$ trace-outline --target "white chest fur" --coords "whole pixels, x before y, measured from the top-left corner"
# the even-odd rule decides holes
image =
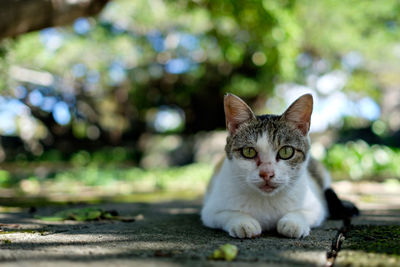
[[[308,176],[306,170],[298,178],[294,184],[275,194],[267,195],[258,192],[247,184],[243,176],[234,172],[235,170],[230,160],[226,159],[223,166],[213,179],[212,184],[204,199],[204,204],[201,215],[203,223],[207,226],[213,228],[220,228],[229,232],[232,236],[239,237],[251,237],[260,234],[260,230],[269,230],[277,228],[279,221],[289,214],[299,214],[295,220],[300,221],[304,221],[303,229],[294,234],[287,234],[296,237],[304,236],[308,234],[310,227],[318,226],[322,222],[326,215],[326,213],[321,195]],[[244,225],[237,236],[231,228],[232,220],[243,215],[243,217],[241,221]],[[243,222],[247,216],[258,223],[258,229],[251,229],[246,232],[246,226]],[[257,224],[253,220],[252,224]]]

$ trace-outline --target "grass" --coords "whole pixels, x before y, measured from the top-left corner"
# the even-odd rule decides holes
[[[78,196],[79,199],[84,200],[101,196],[104,197],[110,196],[120,199],[133,194],[140,196],[145,196],[149,193],[158,192],[183,192],[188,191],[198,195],[203,192],[212,173],[212,166],[205,164],[196,163],[181,167],[175,167],[146,170],[139,168],[126,167],[120,168],[108,166],[104,167],[94,164],[61,170],[57,172],[50,172],[46,175],[40,176],[33,173],[12,176],[7,172],[0,173],[0,181],[2,181],[3,192],[3,196],[8,194],[14,197],[20,197],[22,202],[24,202],[23,197],[38,197],[38,201],[41,196],[49,197],[63,201],[69,200],[59,196]]]
[[[102,197],[109,197],[121,199],[129,198],[133,193],[148,198],[146,194],[155,192],[159,193],[172,192],[189,192],[193,195],[200,195],[205,189],[214,167],[210,164],[196,163],[180,167],[158,168],[147,170],[131,166],[131,155],[125,150],[121,148],[116,148],[107,152],[101,151],[91,154],[85,151],[80,151],[65,160],[53,151],[47,152],[39,159],[5,163],[0,171],[0,199],[3,203],[6,197],[11,197],[25,203],[24,197],[36,198],[41,201],[47,202],[49,197],[59,202],[69,201],[68,196],[79,196],[79,200],[86,201]],[[328,150],[320,160],[325,164],[335,180],[346,180],[357,181],[362,180],[385,181],[399,184],[400,170],[400,149],[385,146],[369,145],[362,141],[337,144]]]
[[[354,181],[361,180],[383,181],[388,178],[396,178],[400,177],[400,149],[381,145],[370,145],[360,139],[359,141],[355,142],[352,141],[345,144],[336,144],[327,151],[322,160],[325,165],[331,173],[334,178],[339,180],[346,179],[350,179]]]

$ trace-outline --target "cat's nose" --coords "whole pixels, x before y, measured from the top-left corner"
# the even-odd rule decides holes
[[[265,181],[270,181],[274,176],[274,171],[270,170],[260,170],[259,174],[260,178],[261,178]]]

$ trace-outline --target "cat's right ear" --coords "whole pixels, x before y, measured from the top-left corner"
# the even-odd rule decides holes
[[[234,135],[239,126],[243,123],[255,118],[253,111],[249,107],[243,100],[236,96],[232,94],[227,94],[224,98],[224,109],[225,113],[226,125],[230,135]]]
[[[305,94],[297,99],[285,112],[282,116],[287,121],[291,123],[297,127],[304,135],[308,135],[307,134],[310,128],[310,124],[311,116],[313,108],[313,98],[311,94]]]

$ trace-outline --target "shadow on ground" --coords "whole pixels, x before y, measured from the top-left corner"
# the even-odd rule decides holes
[[[235,244],[240,250],[234,264],[246,265],[269,264],[308,266],[313,265],[321,266],[326,261],[326,255],[340,222],[328,221],[322,227],[313,230],[309,237],[299,240],[290,239],[282,237],[273,232],[263,234],[260,238],[243,240],[230,238],[225,232],[206,228],[202,226],[199,215],[200,201],[173,201],[162,203],[138,203],[104,204],[95,206],[107,210],[116,210],[122,215],[136,216],[137,220],[133,222],[108,221],[82,222],[67,221],[63,222],[45,222],[33,218],[33,214],[24,209],[18,212],[9,212],[0,214],[3,232],[0,236],[0,261],[11,266],[23,264],[35,266],[51,263],[61,265],[75,264],[103,266],[110,265],[122,265],[134,263],[144,265],[223,265],[226,263],[211,261],[207,259],[213,250],[226,243]],[[35,214],[48,215],[61,209],[61,207],[40,207]],[[86,207],[89,205],[82,205],[78,207]]]

